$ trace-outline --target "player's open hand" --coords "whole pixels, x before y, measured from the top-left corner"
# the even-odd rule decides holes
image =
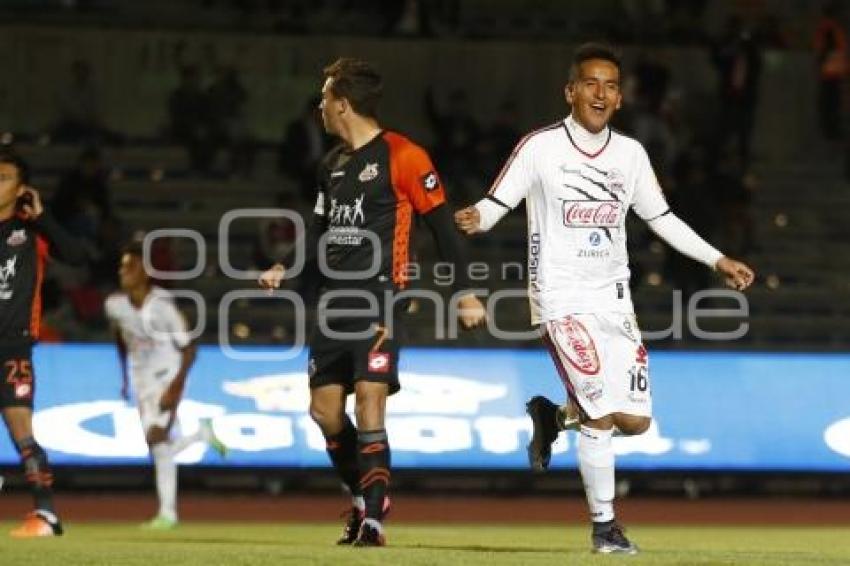
[[[260,287],[269,291],[270,293],[279,288],[285,274],[285,268],[280,264],[275,264],[269,269],[263,272],[258,279],[258,283]]]
[[[458,316],[462,326],[466,329],[471,329],[482,325],[486,320],[486,311],[480,300],[474,294],[470,293],[462,297],[458,301]]]
[[[724,280],[727,286],[741,292],[751,285],[754,280],[755,275],[753,270],[744,263],[724,256],[716,264],[716,270],[724,276]]]
[[[20,209],[24,218],[28,220],[35,220],[43,213],[44,209],[39,192],[35,189],[26,185],[23,189],[23,193],[19,198],[22,204]]]
[[[460,230],[466,234],[473,234],[478,232],[480,228],[480,224],[481,220],[480,213],[475,206],[470,206],[455,212],[454,219],[457,226]]]

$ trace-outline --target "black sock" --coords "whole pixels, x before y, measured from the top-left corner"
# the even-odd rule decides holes
[[[344,427],[339,433],[325,437],[327,452],[337,473],[353,496],[360,495],[360,487],[359,482],[360,476],[357,453],[357,431],[350,419],[346,416]]]
[[[385,429],[369,431],[361,431],[358,435],[358,457],[360,473],[360,488],[365,500],[366,508],[366,518],[381,520],[384,500],[390,480],[390,449],[387,434]]]
[[[592,523],[593,529],[593,534],[598,535],[606,533],[615,525],[615,519],[608,520],[610,521],[596,522],[595,521]]]
[[[17,443],[17,448],[21,458],[21,462],[24,469],[26,480],[30,486],[34,501],[35,509],[42,510],[55,514],[52,496],[52,488],[53,478],[49,467],[46,453],[33,437],[28,437]]]

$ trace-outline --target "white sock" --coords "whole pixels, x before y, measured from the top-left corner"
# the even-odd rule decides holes
[[[363,520],[364,524],[368,524],[374,528],[380,533],[383,534],[383,527],[380,521],[372,518],[366,518]]]
[[[359,511],[364,512],[366,507],[365,503],[365,499],[361,494],[356,496],[352,496],[352,506],[358,509]]]
[[[167,443],[171,450],[172,457],[176,456],[185,449],[196,442],[209,442],[203,429],[200,429],[193,434],[170,439]]]
[[[177,466],[174,460],[173,450],[169,443],[158,443],[151,448],[154,461],[156,486],[160,505],[159,516],[173,520],[177,520],[176,507]]]
[[[578,442],[578,454],[579,466],[583,481],[592,522],[604,522],[613,520],[614,516],[613,502],[615,494],[615,457],[612,442],[613,430],[600,430],[581,426]]]

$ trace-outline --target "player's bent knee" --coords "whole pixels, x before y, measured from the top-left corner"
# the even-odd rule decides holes
[[[167,430],[161,427],[154,426],[147,430],[146,437],[147,445],[152,446],[161,443],[167,440]]]
[[[625,435],[639,435],[645,433],[649,428],[651,424],[651,418],[649,417],[629,416],[625,418],[616,419],[616,425],[620,432]]]

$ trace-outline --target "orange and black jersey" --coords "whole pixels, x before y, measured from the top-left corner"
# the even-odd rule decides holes
[[[404,288],[407,283],[408,264],[411,259],[411,235],[414,213],[423,216],[436,239],[442,260],[457,264],[455,272],[461,275],[465,270],[467,262],[465,243],[455,228],[447,204],[446,193],[439,176],[426,151],[397,132],[383,131],[365,145],[353,151],[341,146],[328,153],[320,168],[318,194],[314,214],[314,238],[308,238],[308,259],[319,246],[324,247],[329,271],[346,273],[346,278],[324,277],[327,287],[352,286],[352,281],[392,282],[396,288]],[[461,276],[454,287],[465,288],[466,279]],[[320,244],[316,235],[325,238]]]
[[[4,221],[0,221],[0,342],[5,347],[27,346],[38,338],[41,313],[41,290],[46,260],[49,254],[69,263],[76,264],[85,262],[85,253],[82,247],[72,238],[45,212],[35,221],[26,221],[17,215]]]

